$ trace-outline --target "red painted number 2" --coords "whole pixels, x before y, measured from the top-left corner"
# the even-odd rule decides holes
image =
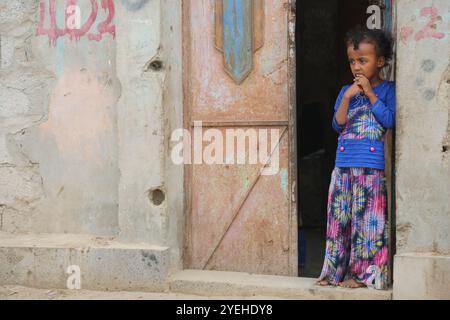
[[[423,8],[420,12],[420,16],[425,17],[430,17],[429,22],[422,29],[415,33],[414,38],[417,41],[429,38],[437,39],[441,39],[445,37],[445,33],[439,32],[436,30],[438,22],[442,22],[442,17],[438,15],[438,11],[436,7],[432,6]],[[406,41],[414,34],[414,29],[409,26],[405,26],[401,28],[400,34],[401,40]]]

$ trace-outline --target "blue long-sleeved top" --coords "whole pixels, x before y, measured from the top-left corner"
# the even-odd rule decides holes
[[[395,87],[395,82],[385,80],[373,89],[378,98],[376,102],[372,105],[367,97],[362,94],[355,96],[350,99],[347,115],[348,121],[343,125],[339,125],[336,120],[336,113],[341,103],[344,94],[351,85],[347,85],[342,88],[335,103],[332,124],[333,129],[340,134],[338,140],[338,145],[336,153],[336,167],[364,167],[385,170],[384,151],[384,137],[387,130],[395,127],[396,100]]]

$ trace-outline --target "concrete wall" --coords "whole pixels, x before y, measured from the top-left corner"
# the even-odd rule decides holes
[[[1,49],[1,140],[0,146],[1,162],[0,203],[2,207],[2,231],[13,232],[88,233],[111,235],[118,233],[118,218],[117,214],[119,170],[118,166],[117,119],[116,103],[120,93],[120,87],[116,76],[115,57],[116,43],[112,37],[106,36],[100,42],[89,40],[87,35],[81,36],[79,40],[70,40],[68,35],[57,38],[37,27],[42,20],[46,29],[49,24],[48,6],[41,21],[39,1],[7,1],[1,0],[0,35]],[[55,18],[60,28],[64,28],[64,9],[61,1],[57,1]],[[88,3],[80,1],[82,18],[92,11]],[[101,9],[97,16],[97,21],[103,21],[106,13]]]
[[[394,298],[450,298],[450,172],[449,167],[450,105],[450,3],[446,0],[422,1],[414,0],[397,1],[397,23],[398,37],[397,101],[398,111],[397,115],[396,186],[397,253],[394,266]],[[424,29],[431,20],[431,27]]]
[[[173,129],[182,127],[181,38],[181,2],[174,0],[66,0],[0,0],[0,232],[8,234],[79,234],[113,237],[119,241],[171,247],[171,262],[175,268],[179,268],[182,243],[183,211],[183,167],[172,165],[170,158],[170,134]],[[65,3],[80,5],[81,29],[77,33],[65,28]]]
[[[117,55],[118,77],[122,85],[122,95],[118,104],[119,144],[119,163],[121,175],[119,186],[119,222],[122,240],[131,241],[142,241],[158,245],[170,246],[175,265],[181,266],[180,258],[183,239],[183,167],[173,165],[170,156],[171,151],[170,138],[172,130],[183,127],[182,101],[181,60],[181,2],[176,0],[124,1],[117,8],[117,26],[119,31],[117,37]],[[162,190],[165,200],[159,205],[152,200],[154,190]]]

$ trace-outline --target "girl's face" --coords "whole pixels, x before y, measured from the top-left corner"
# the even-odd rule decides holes
[[[353,43],[347,47],[347,53],[350,66],[353,76],[360,75],[364,76],[370,80],[378,77],[379,72],[381,68],[385,65],[385,58],[377,56],[375,45],[371,43],[365,42],[360,42],[358,50],[354,50]]]

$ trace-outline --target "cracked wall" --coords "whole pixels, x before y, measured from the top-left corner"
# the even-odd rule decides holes
[[[102,235],[114,235],[118,233],[118,192],[117,187],[119,177],[117,139],[117,114],[116,105],[120,91],[115,69],[115,41],[112,36],[104,36],[101,41],[93,41],[86,37],[72,39],[68,36],[61,36],[52,42],[49,35],[37,32],[40,25],[51,30],[51,16],[48,5],[51,1],[0,0],[0,7],[0,167],[0,198],[2,230],[6,232],[88,233]],[[65,16],[63,1],[57,1],[55,11],[57,27],[63,29]],[[91,10],[87,2],[79,1],[83,19]],[[101,22],[107,17],[109,11],[99,10],[97,20]],[[47,6],[42,11],[42,3]]]
[[[159,0],[134,1],[122,0],[0,0],[0,231],[12,233],[89,234],[115,237],[121,241],[141,242],[170,247],[174,266],[181,266],[183,235],[183,166],[175,166],[170,159],[171,149],[170,137],[173,130],[183,127],[182,85],[181,4],[178,0],[163,1]],[[67,27],[66,5],[79,4],[81,26],[76,31]],[[155,201],[155,189],[159,200]]]
[[[47,95],[41,93],[48,91],[55,79],[54,74],[33,57],[34,16],[37,4],[30,1],[0,1],[0,7],[0,169],[0,182],[1,230],[10,232],[29,231],[33,228],[38,202],[44,195],[43,178],[40,172],[39,164],[31,159],[23,150],[18,138],[28,129],[39,124],[46,116]]]

